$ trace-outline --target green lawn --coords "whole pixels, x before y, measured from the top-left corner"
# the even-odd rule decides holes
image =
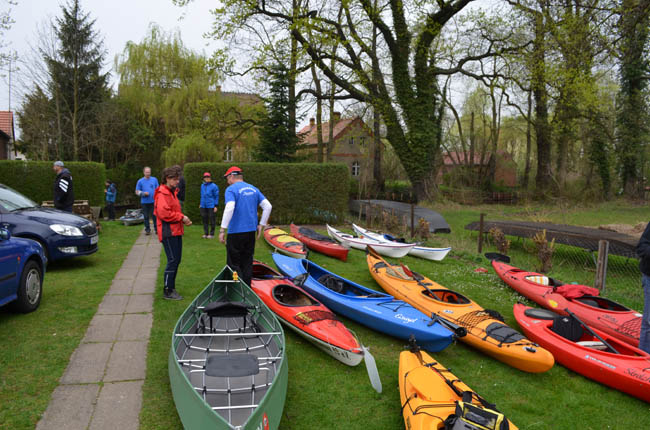
[[[12,313],[7,307],[0,308],[0,429],[33,429],[49,403],[51,395],[64,371],[72,353],[77,347],[118,269],[141,229],[137,228],[130,229],[112,222],[104,222],[99,242],[99,251],[92,255],[49,264],[44,278],[43,297],[39,309],[29,314]]]
[[[495,403],[520,429],[650,429],[650,405],[589,380],[558,365],[543,374],[528,374],[512,368],[471,349],[462,343],[457,343],[433,356],[487,399]],[[398,357],[406,342],[385,336],[343,318],[348,327],[355,331],[365,345],[369,346],[376,360],[384,389],[380,395],[371,388],[363,364],[355,368],[348,367],[327,356],[291,332],[286,332],[289,367],[289,390],[281,426],[282,430],[325,429],[404,429],[398,390]],[[648,209],[613,204],[579,209],[539,207],[532,208],[499,206],[469,207],[446,205],[437,208],[451,225],[453,234],[434,237],[430,244],[454,246],[453,253],[440,264],[408,257],[402,260],[415,270],[474,299],[486,308],[495,309],[505,316],[508,324],[518,327],[512,315],[512,304],[524,299],[505,286],[491,270],[487,275],[474,272],[477,267],[489,268],[489,262],[476,253],[476,234],[463,230],[463,225],[478,219],[479,212],[487,212],[489,219],[523,218],[590,225],[613,222],[635,223],[644,220]],[[187,299],[182,302],[166,302],[158,294],[154,304],[154,324],[149,350],[147,379],[145,383],[141,429],[168,429],[181,427],[172,399],[167,373],[167,356],[170,345],[170,333],[178,317],[193,298],[225,264],[225,247],[216,240],[202,240],[199,225],[187,229],[181,266],[177,280],[177,288]],[[361,284],[378,289],[367,269],[364,253],[352,249],[346,263],[313,252],[309,257],[320,265]],[[590,279],[591,273],[579,265],[563,264],[550,274],[568,282]],[[610,289],[606,295],[637,309],[642,307],[642,294],[639,286],[626,290]],[[524,267],[534,262],[522,245],[513,244],[513,262]],[[256,258],[272,264],[271,248],[261,239],[256,246]],[[161,272],[165,262],[164,253],[161,259]]]

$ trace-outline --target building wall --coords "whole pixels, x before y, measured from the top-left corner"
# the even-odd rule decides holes
[[[332,161],[341,162],[347,164],[351,175],[354,179],[365,178],[371,176],[373,163],[372,156],[372,137],[368,130],[360,120],[352,124],[343,132],[337,137],[332,153]],[[359,164],[358,175],[353,175],[353,166],[355,162]]]
[[[8,148],[8,138],[7,140],[4,136],[0,136],[0,159],[4,160],[9,159]]]

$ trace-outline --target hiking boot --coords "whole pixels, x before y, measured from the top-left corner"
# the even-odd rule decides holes
[[[164,299],[171,300],[183,300],[183,297],[175,290],[171,290],[169,291],[165,290],[164,293]]]

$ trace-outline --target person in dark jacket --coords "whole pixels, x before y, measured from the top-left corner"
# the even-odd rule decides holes
[[[167,264],[164,273],[164,298],[170,300],[180,300],[184,298],[175,290],[175,281],[182,254],[182,238],[184,231],[184,227],[192,224],[191,220],[182,213],[177,195],[178,191],[177,187],[181,173],[179,168],[175,166],[164,169],[161,180],[163,185],[159,186],[155,191],[154,198],[154,213],[156,217],[158,238],[162,243],[167,259]]]
[[[105,183],[105,193],[106,207],[108,214],[108,218],[111,222],[115,220],[115,206],[116,196],[117,192],[115,184],[108,180]]]
[[[178,168],[181,169],[181,174],[177,188],[178,188],[178,192],[177,196],[181,206],[181,210],[184,210],[185,192],[186,183],[185,180],[184,176],[182,172],[182,168],[179,166],[173,166]]]
[[[219,192],[219,188],[211,179],[211,175],[209,172],[205,172],[203,176],[203,182],[201,186],[200,197],[200,204],[199,206],[203,224],[204,232],[202,238],[206,238],[210,239],[214,238],[214,234],[216,226],[216,215],[218,208]]]
[[[649,222],[637,245],[636,250],[637,253],[640,258],[640,270],[642,274],[642,282],[644,293],[644,306],[641,326],[639,348],[650,354],[650,224]]]
[[[54,207],[63,211],[72,212],[74,201],[74,195],[72,177],[69,170],[64,167],[64,163],[61,161],[56,161],[53,165],[53,169],[57,176],[54,182],[53,195]]]

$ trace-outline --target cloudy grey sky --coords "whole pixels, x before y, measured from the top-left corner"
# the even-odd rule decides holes
[[[105,69],[111,71],[115,55],[121,53],[128,41],[140,42],[145,36],[150,23],[156,23],[167,31],[178,29],[185,45],[192,50],[210,55],[217,46],[217,42],[208,40],[201,36],[210,29],[212,22],[210,10],[218,6],[218,0],[195,0],[187,6],[182,8],[174,5],[172,0],[81,0],[82,9],[96,20],[95,29],[104,37],[104,45],[108,52]],[[36,45],[36,35],[37,27],[46,20],[61,16],[61,4],[67,4],[67,0],[16,0],[18,4],[12,7],[11,16],[15,22],[5,35],[4,40],[6,45],[4,52],[15,51],[19,58],[25,58],[30,51],[29,44]],[[25,80],[24,71],[13,72],[11,95],[11,108],[14,112],[20,107],[21,97],[30,88],[23,88],[17,83],[16,74],[23,73],[21,81],[26,83],[21,86],[29,86],[29,80]],[[0,80],[0,110],[7,110],[9,106],[9,91],[7,67],[3,67]],[[6,9],[5,2],[0,1],[0,7]],[[112,83],[115,83],[115,76],[113,72]]]

